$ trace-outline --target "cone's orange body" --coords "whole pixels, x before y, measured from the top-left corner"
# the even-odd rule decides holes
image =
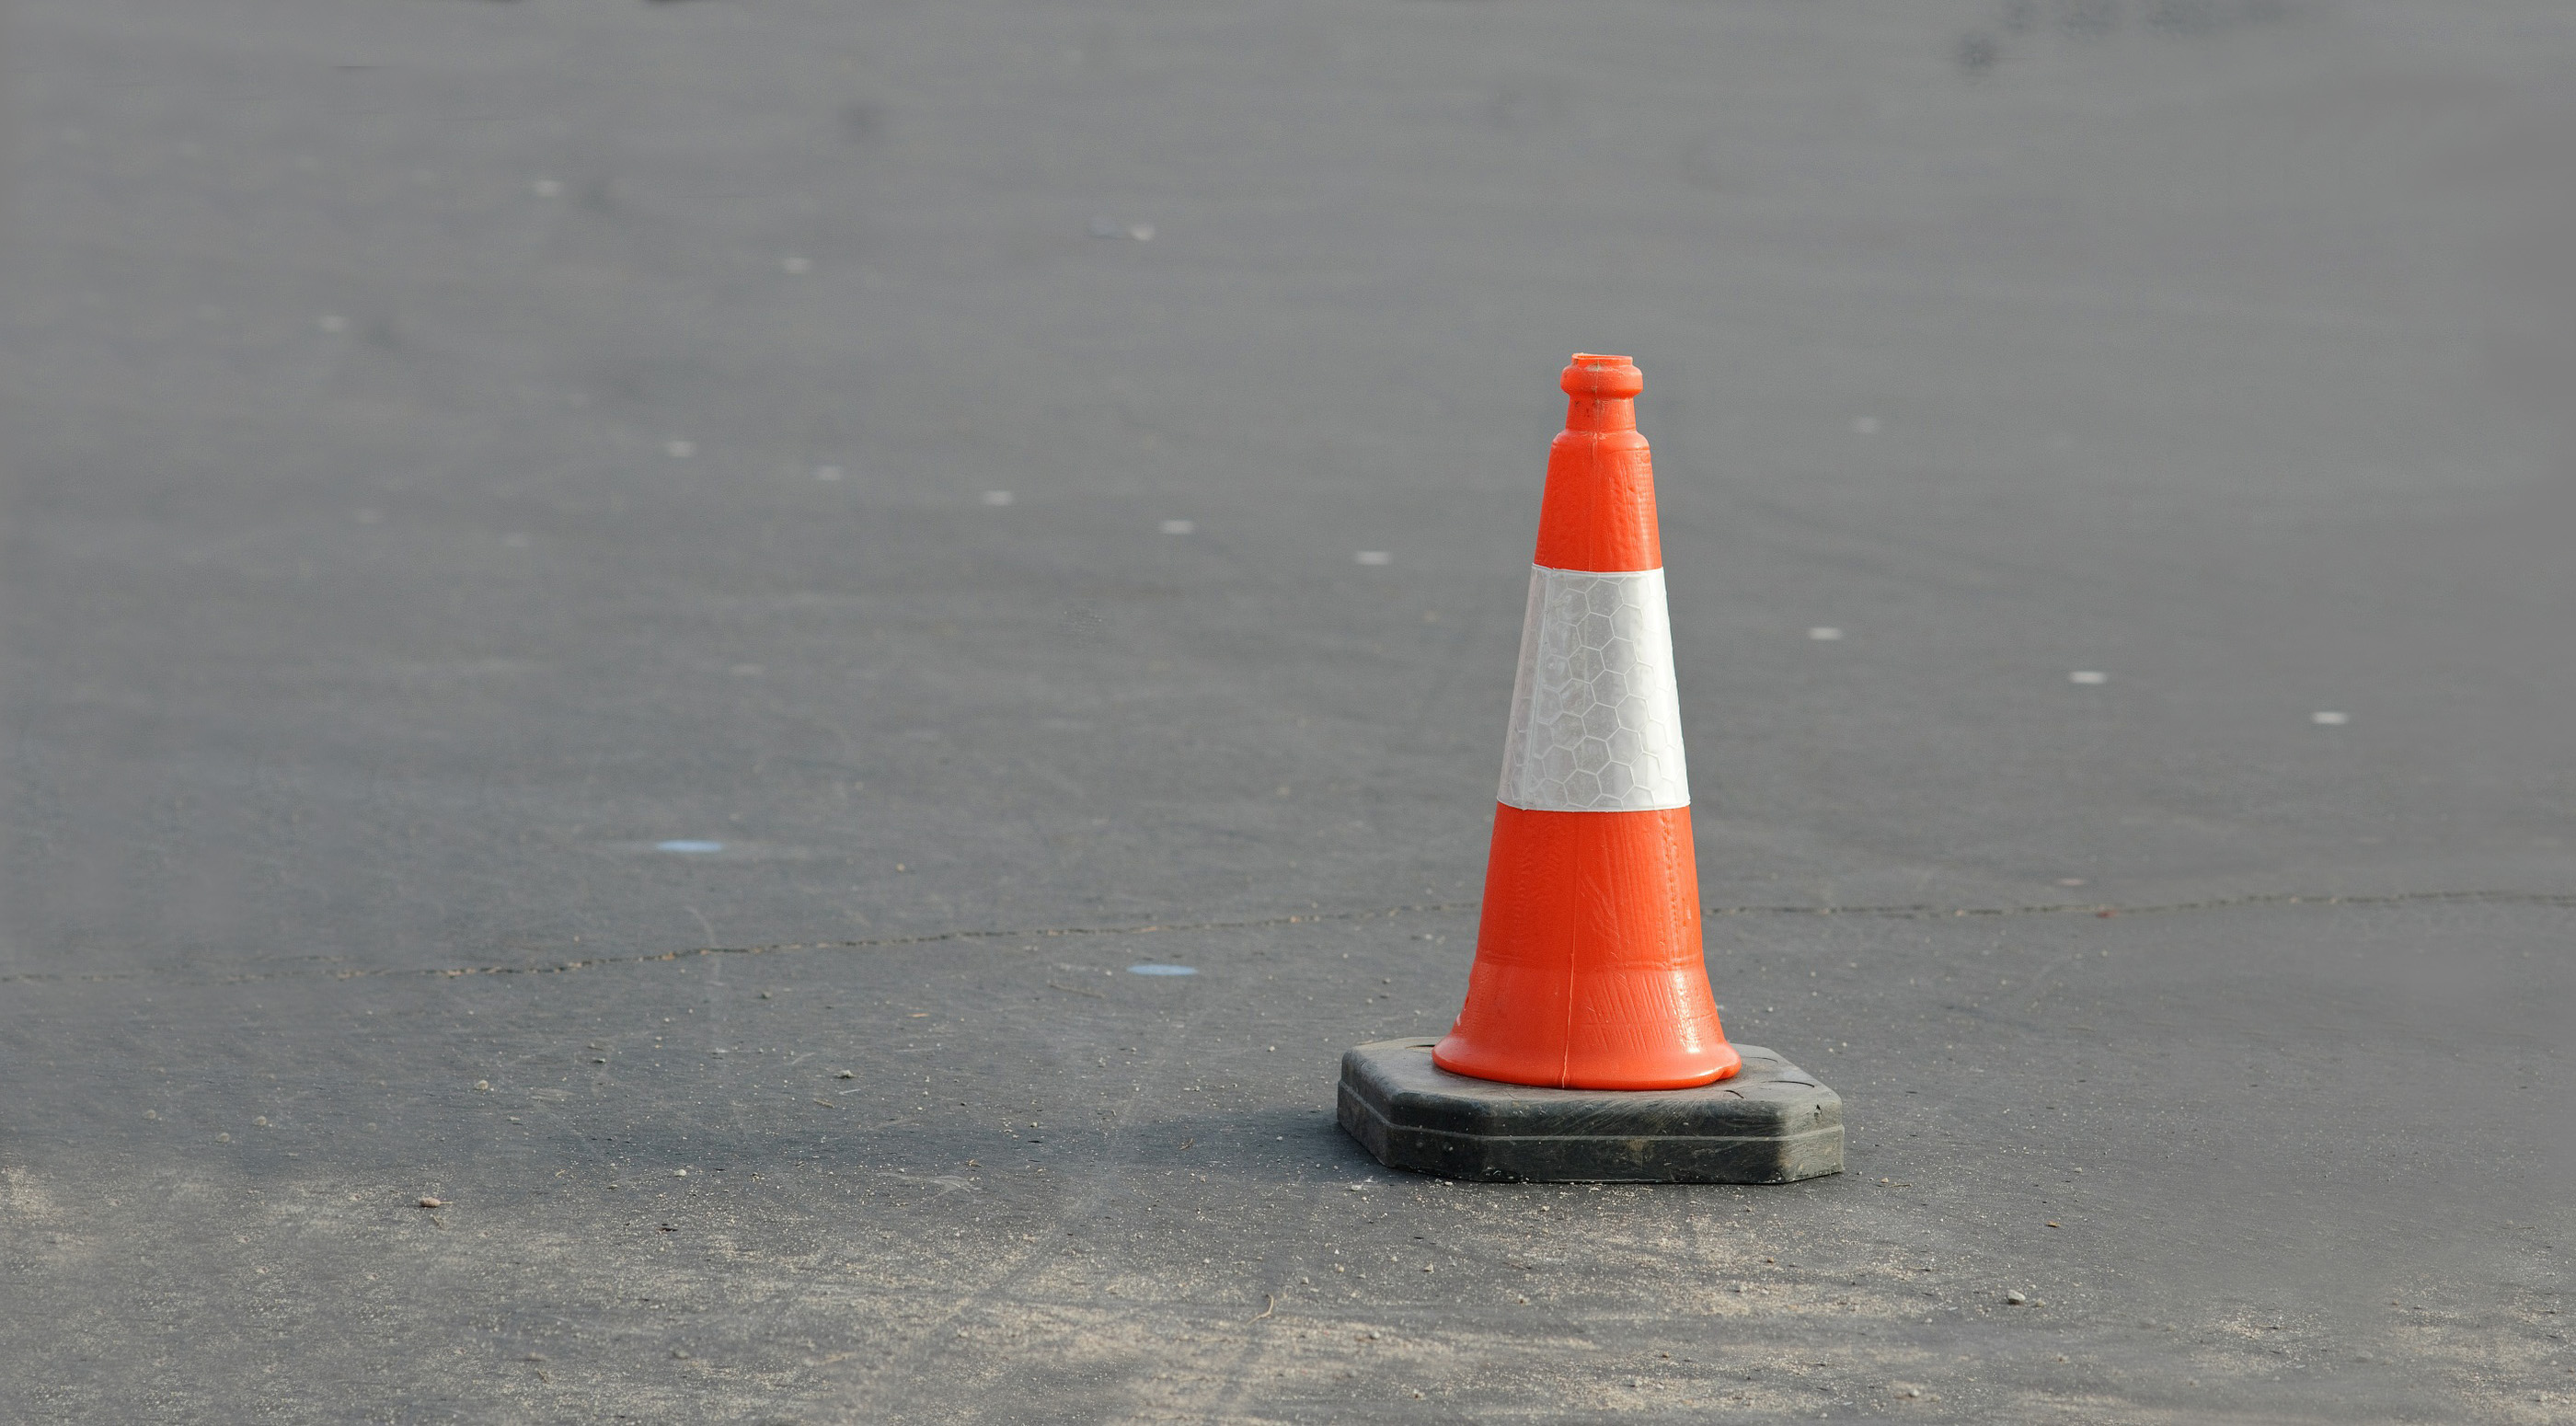
[[[1512,759],[1524,750],[1533,679],[1593,678],[1577,695],[1606,686],[1622,696],[1659,678],[1665,700],[1672,698],[1650,459],[1633,417],[1642,377],[1626,357],[1577,355],[1561,382],[1571,399],[1567,427],[1552,446],[1535,557],[1534,587],[1502,800],[1498,801],[1476,955],[1462,1012],[1433,1057],[1447,1071],[1490,1080],[1581,1089],[1664,1089],[1707,1084],[1735,1073],[1741,1060],[1725,1040],[1704,967],[1693,839],[1675,718],[1668,748],[1613,730],[1608,744],[1641,766],[1664,766],[1627,784],[1585,778],[1579,752],[1529,752],[1531,771],[1517,784]],[[1625,599],[1653,601],[1630,665],[1614,639],[1608,664],[1579,628],[1585,610],[1595,611],[1591,627],[1606,628],[1602,588],[1615,585]],[[1565,712],[1563,695],[1540,690],[1539,720],[1555,710],[1558,744],[1605,730],[1596,720],[1619,711],[1597,702]],[[1575,587],[1572,605],[1547,590]],[[1526,805],[1554,801],[1588,810]]]

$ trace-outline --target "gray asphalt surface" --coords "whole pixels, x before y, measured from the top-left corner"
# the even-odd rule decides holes
[[[1009,7],[601,0],[27,0],[2,21],[10,162],[0,242],[0,606],[7,790],[0,981],[0,1419],[31,1421],[2566,1421],[2576,1416],[2569,1324],[2576,795],[2576,15],[2560,4],[2155,0]],[[1340,1048],[1444,1027],[1463,989],[1556,372],[1573,349],[1633,353],[1647,375],[1714,979],[1731,1031],[1819,1071],[1847,1100],[1850,1172],[1786,1189],[1460,1186],[1387,1174],[1331,1125]]]

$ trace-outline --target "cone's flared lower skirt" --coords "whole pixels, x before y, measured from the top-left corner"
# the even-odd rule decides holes
[[[1451,1072],[1489,1080],[1580,1089],[1670,1089],[1706,1084],[1733,1074],[1741,1061],[1725,1040],[1707,979],[1689,808],[1620,812],[1535,811],[1498,803],[1477,948],[1464,1009],[1434,1053],[1435,1063]]]

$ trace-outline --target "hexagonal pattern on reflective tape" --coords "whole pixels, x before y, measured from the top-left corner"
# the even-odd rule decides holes
[[[1538,568],[1533,571],[1499,795],[1504,804],[1540,811],[1634,811],[1686,806],[1689,802],[1663,574],[1658,570],[1611,574]]]

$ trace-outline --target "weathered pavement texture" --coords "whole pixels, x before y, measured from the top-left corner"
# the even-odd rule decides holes
[[[0,208],[0,713],[7,761],[0,953],[0,1419],[32,1421],[2557,1421],[2576,1415],[2567,1311],[2576,975],[2576,406],[2576,16],[2557,3],[2105,0],[1272,7],[25,0],[0,22],[8,162]],[[1557,368],[1577,348],[1634,354],[1658,468],[1713,975],[1732,1032],[1816,1070],[1847,1102],[1850,1172],[1782,1189],[1464,1186],[1380,1171],[1331,1125],[1340,1049],[1444,1026],[1463,987]]]

